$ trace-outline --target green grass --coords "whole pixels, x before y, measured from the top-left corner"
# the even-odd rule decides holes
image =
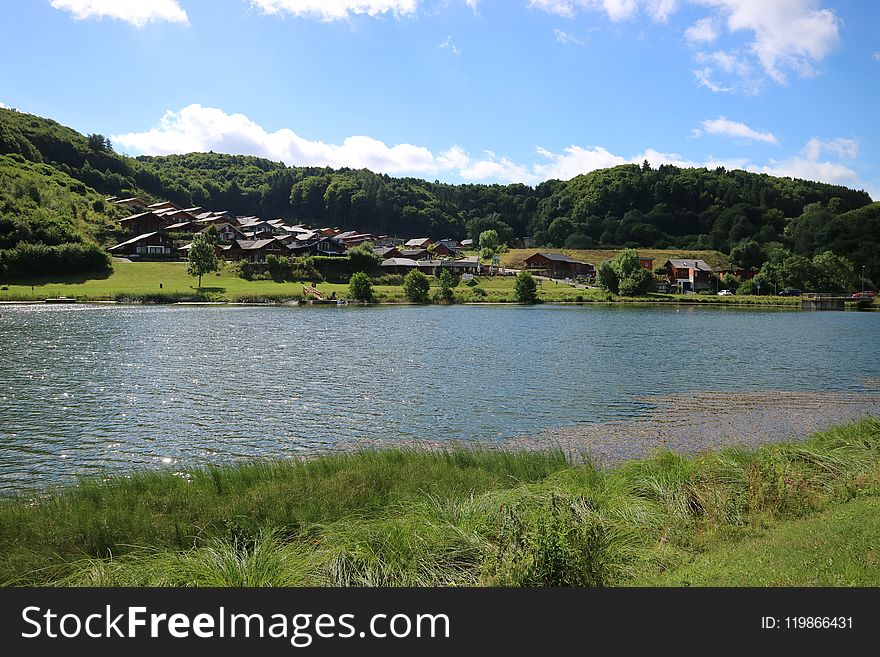
[[[449,452],[394,450],[325,456],[302,462],[266,463],[192,471],[181,477],[166,473],[144,473],[101,481],[92,480],[48,494],[15,498],[0,502],[0,585],[223,585],[444,586],[448,585],[599,586],[650,583],[678,584],[821,583],[868,585],[878,578],[857,564],[872,563],[880,522],[880,419],[868,419],[816,434],[807,443],[775,444],[754,451],[729,450],[692,457],[664,453],[607,470],[571,464],[559,453],[456,450]]]
[[[277,302],[302,298],[302,282],[249,281],[233,275],[226,266],[220,272],[203,277],[201,290],[197,286],[197,278],[187,275],[184,262],[143,262],[137,263],[115,260],[112,273],[100,275],[57,276],[33,280],[5,282],[0,287],[0,301],[29,301],[61,296],[74,297],[84,301],[106,300],[158,302],[192,301]],[[634,303],[652,302],[781,305],[799,306],[799,299],[768,297],[724,297],[697,295],[668,295],[654,294],[629,299],[610,297],[598,289],[584,289],[543,281],[538,288],[539,299],[544,302],[604,302],[608,301]],[[471,286],[461,283],[454,290],[456,303],[515,303],[514,276],[477,277],[477,286]],[[406,303],[402,285],[374,285],[376,301],[390,303]],[[327,297],[334,293],[339,299],[348,298],[348,284],[319,283],[317,288]],[[430,291],[431,296],[438,291],[435,284]],[[480,288],[485,294],[475,292],[474,287]]]
[[[639,584],[653,586],[880,586],[880,497],[868,497],[844,503],[813,517],[774,524],[756,536],[720,545],[697,557],[688,565],[676,568]]]

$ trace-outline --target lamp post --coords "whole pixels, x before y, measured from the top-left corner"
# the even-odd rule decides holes
[[[861,290],[863,294],[865,290],[865,272],[866,266],[864,265],[862,266],[861,279]]]

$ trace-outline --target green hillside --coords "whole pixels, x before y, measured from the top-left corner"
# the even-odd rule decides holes
[[[757,268],[770,260],[796,256],[812,259],[828,251],[847,259],[851,270],[880,274],[880,207],[866,193],[841,186],[735,170],[625,165],[599,170],[565,181],[551,180],[538,185],[456,185],[410,178],[395,178],[365,170],[295,167],[257,157],[206,153],[132,158],[116,153],[104,135],[83,135],[52,120],[0,108],[0,153],[17,155],[10,167],[38,162],[105,195],[137,195],[146,200],[168,199],[181,205],[230,210],[233,214],[288,218],[314,225],[409,236],[477,238],[483,230],[496,229],[504,242],[529,237],[539,246],[583,250],[606,250],[623,247],[728,252],[737,265]],[[84,233],[102,241],[109,233],[86,228]],[[96,209],[96,213],[107,219],[108,212]]]

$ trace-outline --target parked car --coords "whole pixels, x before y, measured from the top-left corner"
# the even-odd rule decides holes
[[[722,290],[717,293],[718,296],[733,296],[734,294],[731,290],[725,289],[726,290]]]
[[[801,296],[802,294],[801,289],[786,288],[779,292],[778,296]]]
[[[860,292],[853,293],[851,299],[866,299],[875,297],[878,294],[874,291],[867,290]]]

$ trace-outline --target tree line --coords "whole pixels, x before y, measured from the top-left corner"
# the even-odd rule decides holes
[[[270,218],[280,217],[317,226],[398,235],[478,239],[487,229],[496,231],[502,244],[512,244],[516,238],[533,238],[538,246],[575,249],[640,247],[706,249],[757,255],[743,260],[758,268],[765,263],[751,245],[778,244],[795,255],[811,258],[828,250],[849,260],[857,270],[864,266],[880,276],[880,212],[867,193],[841,186],[732,170],[626,164],[581,175],[567,181],[551,180],[537,185],[451,184],[406,177],[397,178],[364,170],[288,166],[259,157],[207,153],[131,158],[115,152],[111,141],[99,133],[86,136],[51,120],[0,108],[0,153],[14,153],[29,162],[47,164],[103,194],[171,200],[185,207],[196,206]]]

